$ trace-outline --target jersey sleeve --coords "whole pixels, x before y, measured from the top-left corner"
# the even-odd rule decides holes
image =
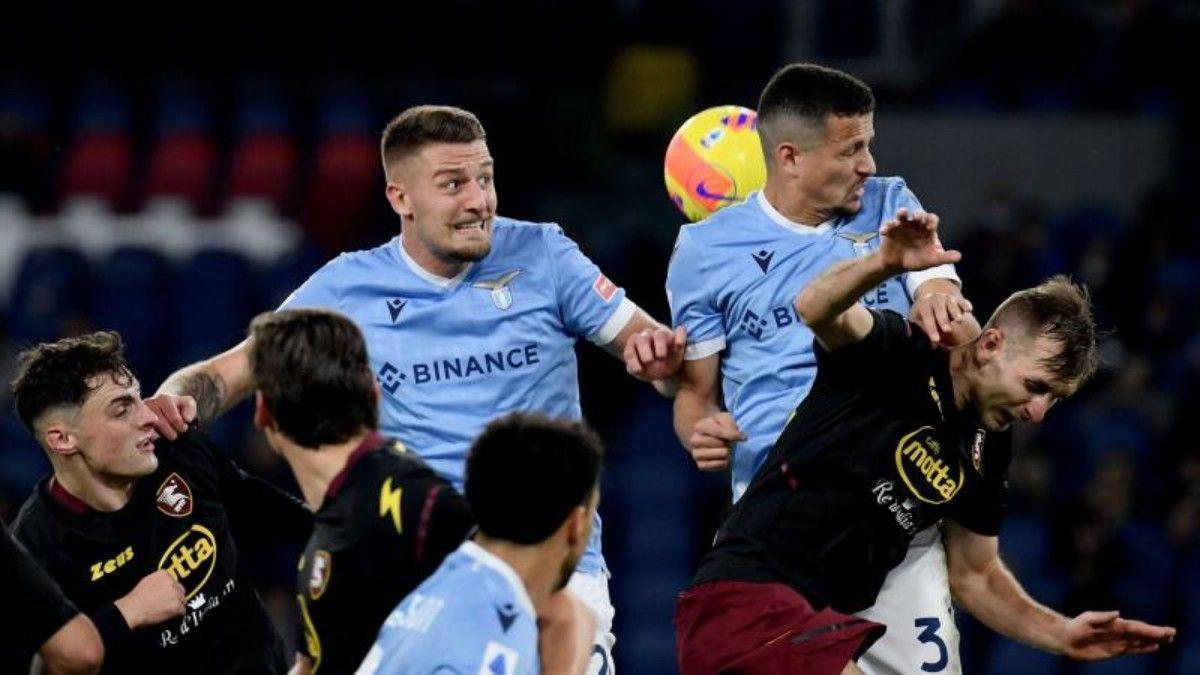
[[[704,268],[701,254],[686,227],[680,230],[667,272],[666,290],[673,326],[683,326],[687,333],[687,344],[685,355],[686,360],[697,360],[721,352],[727,346],[723,317],[705,281],[709,276]]]
[[[868,309],[873,319],[872,328],[860,341],[847,344],[831,352],[814,338],[814,351],[819,367],[844,370],[861,366],[876,370],[891,364],[907,363],[913,356],[931,351],[932,347],[922,331],[914,330],[910,322],[892,310]]]
[[[58,585],[50,576],[14,538],[7,528],[0,524],[0,596],[5,599],[8,610],[0,614],[0,620],[6,645],[36,651],[59,629],[80,612],[67,598]]]
[[[474,525],[474,519],[466,499],[449,484],[435,476],[424,482],[417,494],[421,501],[417,523],[417,535],[414,545],[414,559],[425,577],[433,573],[445,558],[460,546]]]
[[[974,487],[949,513],[949,517],[973,532],[986,536],[998,536],[1007,508],[1008,486],[1008,471],[1012,456],[1011,443],[1012,435],[1010,431],[986,434],[982,448],[981,479]]]
[[[560,313],[569,332],[586,338],[597,345],[605,345],[612,341],[632,318],[637,307],[625,297],[625,291],[610,280],[601,271],[556,224],[545,228],[544,239],[547,260],[554,283]]]
[[[234,529],[243,536],[254,534],[274,541],[295,542],[304,541],[312,531],[313,514],[300,500],[265,480],[245,472],[219,450],[209,437],[197,428],[193,428],[174,441],[181,452],[209,465],[216,474],[223,503]]]
[[[340,301],[339,269],[341,265],[341,257],[330,261],[311,275],[308,279],[291,293],[277,309],[277,311],[302,308],[317,308],[338,309]]]
[[[905,208],[910,212],[925,210],[920,202],[912,191],[908,188],[903,180],[897,179],[889,187],[884,206],[883,217],[885,221],[893,218],[898,209]],[[902,282],[909,297],[915,299],[917,289],[925,282],[931,279],[948,279],[962,286],[954,265],[946,264],[916,272],[907,272],[900,275]]]

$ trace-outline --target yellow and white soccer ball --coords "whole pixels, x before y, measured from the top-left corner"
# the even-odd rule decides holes
[[[709,108],[689,118],[674,135],[667,149],[664,165],[665,182],[670,199],[692,222],[701,220],[721,208],[744,200],[750,193],[763,187],[766,179],[766,169],[760,138],[757,132],[757,113],[745,107],[729,105]]]

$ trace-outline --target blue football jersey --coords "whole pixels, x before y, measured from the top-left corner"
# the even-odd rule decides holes
[[[403,442],[462,491],[466,454],[473,440],[492,419],[513,411],[538,412],[554,417],[581,420],[575,341],[581,336],[601,345],[612,341],[637,309],[557,225],[528,223],[499,217],[493,221],[492,251],[450,280],[423,270],[403,249],[401,236],[373,249],[342,254],[317,271],[284,302],[281,308],[321,307],[339,310],[353,319],[365,335],[371,363],[383,393],[380,410],[382,432]],[[600,551],[600,524],[598,516],[591,541],[578,570],[595,574],[604,567]]]
[[[794,311],[794,300],[807,283],[837,262],[869,253],[879,247],[878,228],[902,206],[914,211],[922,207],[901,178],[868,178],[860,211],[853,216],[833,219],[814,227],[793,223],[772,207],[761,191],[751,194],[744,202],[722,209],[705,220],[681,227],[669,267],[666,288],[674,325],[688,329],[686,360],[696,360],[719,353],[724,404],[748,439],[735,445],[732,463],[733,498],[739,499],[793,412],[809,390],[816,371],[812,333]],[[868,307],[893,310],[907,316],[914,290],[928,278],[957,278],[952,266],[945,266],[892,278],[866,294],[861,301]]]
[[[374,644],[356,673],[360,675],[534,675],[540,672],[536,613],[529,596],[516,572],[504,561],[468,540],[445,559],[437,571],[401,602],[385,621]]]

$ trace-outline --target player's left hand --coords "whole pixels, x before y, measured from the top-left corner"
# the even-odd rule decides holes
[[[881,239],[879,254],[886,268],[896,274],[906,271],[919,271],[940,265],[957,263],[962,255],[957,251],[944,249],[937,235],[937,230],[940,220],[936,214],[923,211],[910,211],[906,208],[899,208],[893,219],[882,224],[879,231]]]
[[[675,375],[682,363],[686,346],[686,330],[681,326],[672,331],[664,327],[645,329],[633,335],[627,340],[623,350],[623,357],[628,373],[637,379],[648,382],[669,378]]]
[[[971,303],[963,297],[946,293],[927,293],[916,300],[910,311],[910,320],[925,332],[934,346],[954,346],[956,342],[956,330],[963,321],[968,319],[973,309]]]
[[[1065,645],[1064,654],[1076,660],[1101,660],[1125,654],[1142,654],[1157,651],[1160,646],[1170,644],[1174,639],[1177,630],[1173,627],[1155,626],[1139,621],[1121,618],[1118,611],[1091,611],[1083,613],[1068,621],[1064,637]]]

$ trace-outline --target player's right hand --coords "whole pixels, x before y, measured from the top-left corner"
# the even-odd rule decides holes
[[[714,472],[726,469],[729,465],[733,444],[747,439],[729,412],[719,412],[699,420],[694,426],[689,441],[689,449],[699,470]]]
[[[166,570],[158,570],[146,576],[127,594],[114,603],[122,614],[128,626],[132,629],[159,623],[183,614],[185,607],[185,592],[183,586]]]
[[[196,419],[197,411],[196,401],[193,397],[161,393],[144,400],[146,404],[156,415],[154,426],[160,436],[172,441],[176,439],[179,433],[185,432],[188,428],[189,423]]]

